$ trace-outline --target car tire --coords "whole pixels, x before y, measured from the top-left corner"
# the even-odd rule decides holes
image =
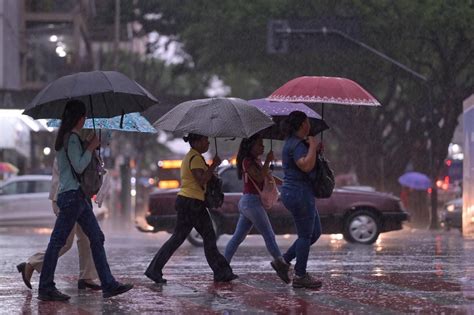
[[[351,243],[368,244],[373,244],[377,239],[380,233],[381,229],[381,225],[379,220],[377,216],[371,211],[362,209],[363,210],[357,210],[349,215],[347,217],[344,223],[344,231],[343,235],[345,240]]]
[[[189,235],[188,234],[187,240],[193,245],[197,247],[203,247],[203,240],[200,234],[193,228]],[[216,241],[218,240],[220,235],[218,227],[217,220],[214,218],[212,218],[212,222],[215,234],[216,234]]]

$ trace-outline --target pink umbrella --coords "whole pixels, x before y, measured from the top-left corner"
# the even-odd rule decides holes
[[[313,76],[303,76],[294,79],[286,83],[271,94],[266,100],[281,102],[281,101],[290,102],[313,103],[322,103],[321,115],[324,120],[324,104],[327,103],[347,105],[370,106],[381,106],[378,100],[358,84],[351,80],[345,78],[335,77]],[[321,131],[321,141],[323,137],[323,133]]]
[[[286,83],[271,94],[266,100],[273,101],[300,102],[307,103],[329,103],[347,105],[378,106],[381,105],[376,98],[355,82],[346,78],[315,76],[303,76],[294,79]]]
[[[15,174],[19,172],[18,168],[16,168],[13,164],[6,162],[0,162],[0,173],[10,173]]]

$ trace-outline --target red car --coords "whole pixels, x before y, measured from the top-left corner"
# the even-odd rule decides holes
[[[323,234],[342,233],[346,241],[367,244],[371,244],[376,241],[380,233],[402,229],[402,222],[408,219],[408,215],[404,210],[399,199],[391,194],[371,191],[364,191],[353,189],[336,189],[329,199],[317,199],[316,203],[321,219]],[[224,203],[221,208],[210,211],[217,236],[224,234],[233,234],[239,217],[238,202],[242,194],[243,183],[237,177],[237,169],[233,165],[221,168],[219,174],[223,181],[223,188],[225,195]],[[147,223],[154,228],[151,232],[165,231],[172,232],[176,221],[175,201],[178,189],[157,191],[151,194],[149,201],[149,212],[146,217]],[[296,233],[291,213],[279,202],[267,212],[276,235]],[[191,243],[198,246],[202,245],[201,237],[194,229],[188,238]],[[275,167],[274,174],[279,177],[283,178],[283,171],[281,167]],[[250,234],[258,233],[254,228]]]

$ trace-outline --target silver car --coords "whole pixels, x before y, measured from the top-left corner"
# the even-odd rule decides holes
[[[53,227],[56,218],[53,212],[51,201],[49,198],[49,192],[51,187],[52,177],[49,175],[23,175],[10,178],[0,185],[0,227],[11,226],[34,226]],[[93,211],[98,219],[103,218],[107,212],[106,206],[99,207],[94,203]]]

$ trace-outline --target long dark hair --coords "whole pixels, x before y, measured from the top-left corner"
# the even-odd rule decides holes
[[[183,137],[183,139],[184,141],[189,143],[192,148],[194,148],[194,146],[195,142],[200,140],[201,139],[206,137],[198,134],[190,133],[188,135]]]
[[[290,115],[282,122],[281,126],[281,130],[286,137],[288,137],[292,135],[297,132],[303,123],[307,118],[307,116],[304,112],[300,111],[294,111],[290,113]]]
[[[86,113],[86,106],[82,101],[78,100],[69,100],[66,104],[61,120],[61,124],[56,138],[55,145],[55,150],[58,151],[63,147],[64,143],[64,138],[67,133],[70,133],[82,117],[84,117]]]
[[[236,159],[237,165],[238,178],[242,180],[243,174],[243,162],[245,158],[247,158],[252,157],[251,152],[252,148],[255,144],[261,137],[261,135],[259,134],[255,134],[249,138],[245,138],[241,141]]]

